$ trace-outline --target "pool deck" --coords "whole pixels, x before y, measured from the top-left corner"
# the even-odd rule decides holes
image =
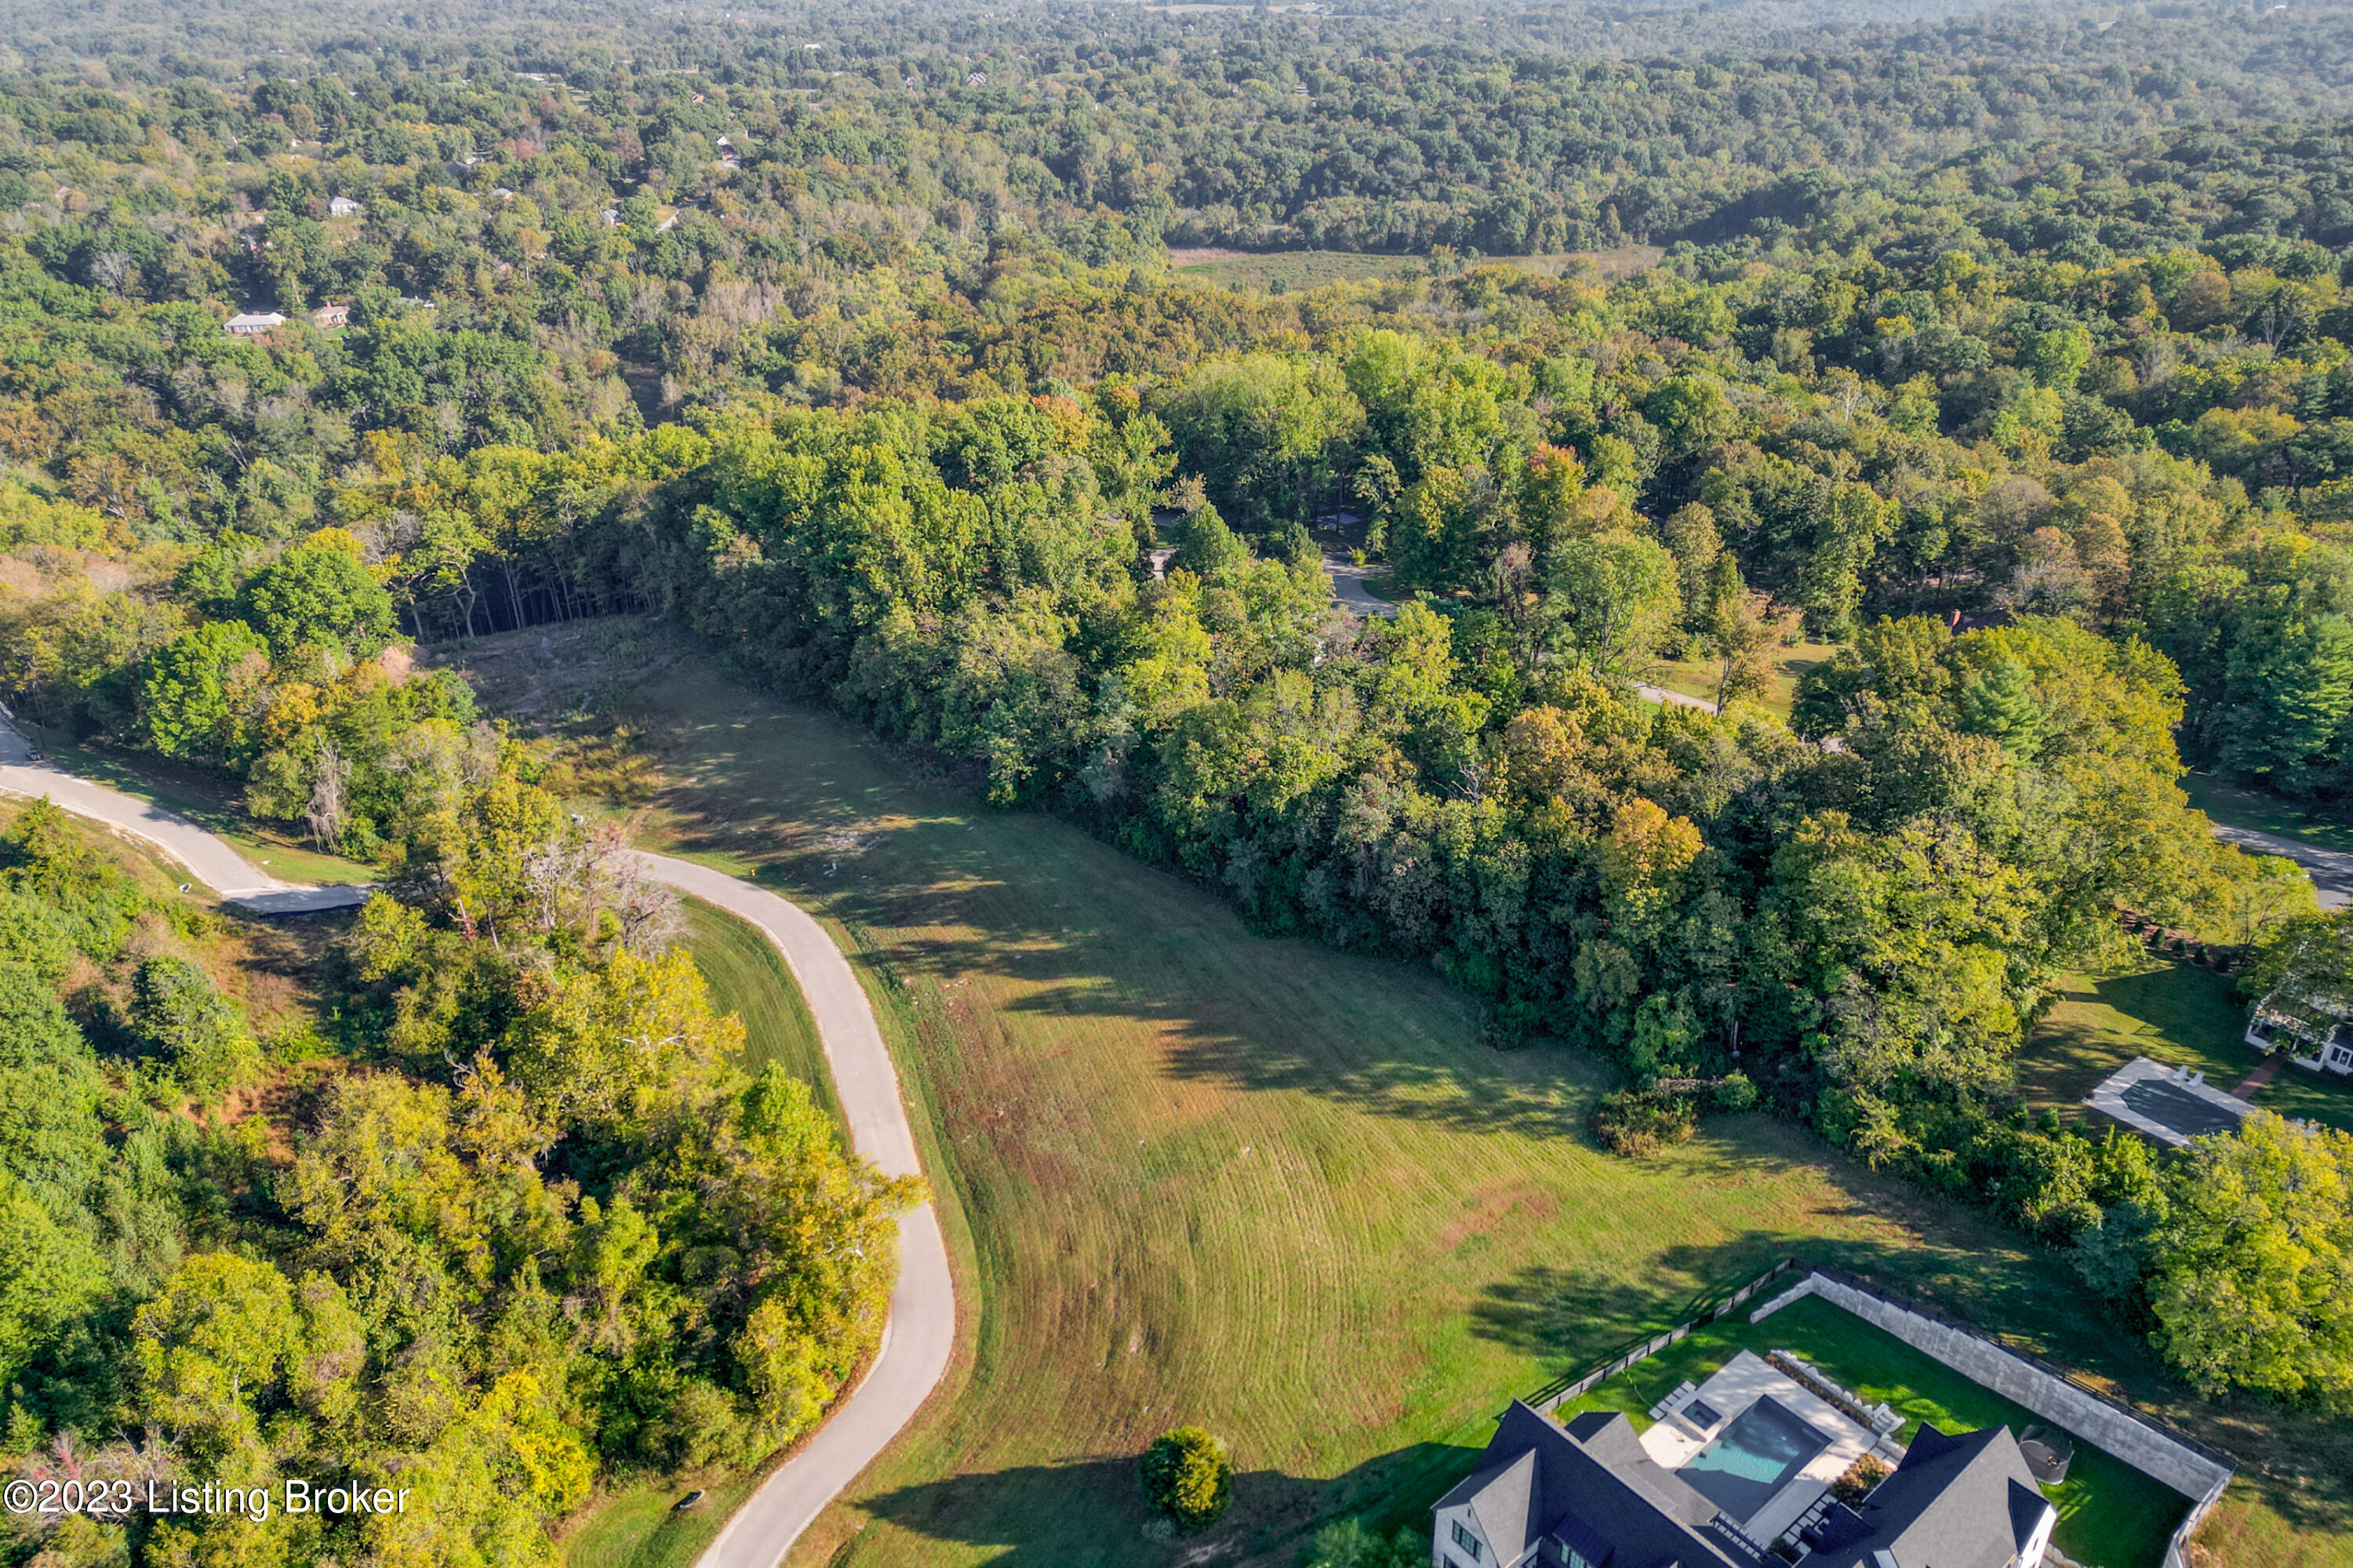
[[[2249,1103],[2204,1082],[2202,1074],[2190,1075],[2138,1055],[2094,1089],[2085,1105],[2173,1148],[2187,1147],[2194,1137],[2232,1132],[2252,1108]]]
[[[1659,1419],[1641,1437],[1644,1449],[1662,1467],[1679,1471],[1758,1399],[1769,1394],[1831,1441],[1827,1447],[1788,1481],[1759,1511],[1739,1524],[1756,1541],[1768,1544],[1795,1524],[1831,1484],[1875,1444],[1872,1434],[1755,1353],[1744,1348],[1690,1396],[1712,1405],[1725,1419],[1707,1438],[1694,1438],[1672,1419]],[[1673,1406],[1679,1409],[1690,1400],[1677,1400]]]

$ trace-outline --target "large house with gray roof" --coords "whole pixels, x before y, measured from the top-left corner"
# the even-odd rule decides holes
[[[1504,1416],[1477,1470],[1436,1503],[1432,1568],[1761,1568],[1779,1561],[1703,1488],[1715,1472],[1694,1471],[1701,1485],[1661,1463],[1624,1414],[1587,1412],[1563,1425],[1516,1400]],[[1924,1424],[1895,1469],[1853,1507],[1822,1499],[1788,1539],[1799,1560],[1827,1568],[2041,1568],[2057,1516],[2038,1488],[2013,1434],[2005,1426],[1951,1437]],[[1778,1406],[1767,1414],[1784,1427],[1799,1417]]]

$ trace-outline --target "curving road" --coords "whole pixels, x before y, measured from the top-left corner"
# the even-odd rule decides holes
[[[1377,568],[1356,565],[1345,554],[1326,547],[1323,554],[1324,567],[1336,599],[1353,613],[1362,616],[1395,617],[1400,608],[1398,604],[1372,594],[1365,586],[1367,579],[1377,574]]]
[[[955,1346],[955,1306],[946,1251],[934,1207],[927,1202],[900,1219],[900,1269],[882,1345],[865,1377],[802,1447],[767,1478],[701,1555],[698,1568],[772,1568],[825,1507],[869,1465],[918,1411],[944,1374]],[[757,928],[783,954],[811,1010],[857,1152],[891,1176],[922,1174],[894,1068],[864,992],[840,951],[813,917],[775,894],[696,863],[649,853],[638,857],[656,879],[726,910]]]
[[[807,1443],[765,1479],[701,1556],[702,1568],[773,1568],[822,1510],[871,1462],[922,1406],[945,1372],[955,1345],[955,1307],[947,1255],[935,1209],[928,1202],[899,1220],[900,1270],[881,1344],[866,1375]],[[807,1001],[858,1153],[892,1177],[923,1173],[893,1065],[868,1001],[849,963],[814,918],[774,893],[692,863],[643,853],[638,857],[654,879],[727,910],[757,928],[782,954]],[[61,808],[152,843],[229,902],[263,914],[342,907],[366,898],[365,887],[304,887],[269,877],[220,839],[174,813],[57,768],[0,718],[0,792],[48,798]]]
[[[371,890],[360,885],[311,885],[284,882],[256,867],[225,842],[189,821],[153,804],[84,779],[47,763],[21,734],[0,715],[0,793],[48,799],[63,810],[105,824],[153,845],[226,901],[259,915],[294,914],[344,907],[364,902]]]
[[[2216,822],[2211,826],[2215,836],[2249,853],[2274,855],[2288,859],[2305,869],[2313,883],[2322,909],[2342,909],[2353,902],[2353,853],[2325,848],[2277,834]]]

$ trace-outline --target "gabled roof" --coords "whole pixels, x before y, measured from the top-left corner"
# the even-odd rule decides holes
[[[1897,1468],[1852,1510],[1834,1510],[1817,1536],[1816,1555],[1823,1568],[1872,1568],[1879,1553],[1887,1552],[1898,1568],[2007,1568],[2031,1539],[2051,1508],[2037,1487],[2012,1433],[2005,1426],[1953,1436],[1924,1423]]]
[[[1513,1563],[1531,1547],[1548,1537],[1575,1547],[1586,1561],[1610,1568],[1758,1568],[1758,1560],[1738,1539],[1717,1529],[1717,1507],[1650,1457],[1625,1415],[1588,1412],[1562,1427],[1524,1403],[1514,1402],[1503,1419],[1478,1470],[1439,1500],[1436,1510],[1467,1507],[1501,1568]]]
[[[1441,1509],[1467,1503],[1481,1535],[1502,1565],[1514,1563],[1541,1534],[1536,1452],[1532,1448],[1480,1470],[1451,1490],[1436,1506]]]

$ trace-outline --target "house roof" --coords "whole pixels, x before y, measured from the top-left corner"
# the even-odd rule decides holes
[[[1815,1551],[1823,1568],[1873,1568],[1883,1552],[1898,1568],[2005,1568],[2023,1549],[2052,1508],[2034,1483],[2015,1437],[2007,1425],[1951,1436],[1924,1423],[1898,1468],[1852,1510],[1835,1509],[1817,1531]]]
[[[1602,1568],[1758,1568],[1759,1562],[1742,1539],[1720,1529],[1717,1507],[1650,1457],[1625,1415],[1599,1413],[1580,1414],[1565,1428],[1516,1400],[1505,1414],[1478,1470],[1439,1500],[1436,1510],[1467,1507],[1499,1564],[1512,1564],[1532,1546],[1548,1538],[1577,1548],[1580,1556]]]

